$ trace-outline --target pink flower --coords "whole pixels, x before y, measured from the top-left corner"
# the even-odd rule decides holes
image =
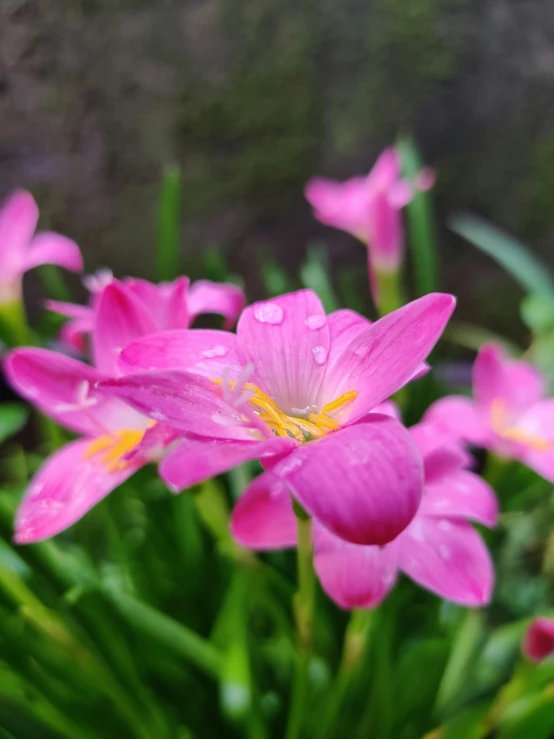
[[[480,350],[473,366],[473,400],[459,395],[442,398],[430,407],[425,418],[453,437],[474,445],[485,447],[504,457],[519,460],[550,481],[554,482],[554,399],[545,397],[545,379],[533,365],[522,361],[508,359],[500,347],[486,343]]]
[[[109,316],[116,301],[123,312],[135,314],[135,327],[141,326],[140,332],[132,338],[169,329],[186,328],[200,315],[208,313],[221,314],[225,319],[225,328],[233,326],[245,303],[243,291],[234,284],[220,284],[204,280],[195,281],[191,286],[188,278],[180,277],[170,283],[155,284],[136,278],[126,278],[122,281],[114,279],[110,272],[104,271],[96,277],[88,277],[86,283],[92,294],[89,306],[84,306],[48,300],[47,307],[51,310],[71,318],[62,329],[61,336],[65,342],[80,351],[84,351],[84,335],[94,332],[94,326],[100,310]],[[111,295],[108,302],[102,300],[106,291]]]
[[[19,191],[10,196],[0,210],[0,304],[21,300],[23,274],[34,267],[45,264],[55,264],[75,272],[83,270],[83,262],[78,246],[68,238],[52,232],[41,232],[35,235],[35,231],[39,216],[38,207],[29,192]]]
[[[527,630],[522,643],[522,650],[527,659],[534,662],[540,662],[554,654],[554,618],[542,617],[538,617],[532,621]]]
[[[320,520],[314,520],[314,565],[323,588],[332,599],[343,608],[367,608],[377,605],[393,587],[399,572],[403,572],[421,585],[445,599],[468,606],[482,606],[489,601],[493,583],[493,569],[489,554],[482,540],[469,524],[467,519],[493,526],[497,517],[497,503],[493,491],[481,478],[466,469],[470,460],[465,452],[453,445],[444,446],[441,436],[430,425],[422,424],[411,429],[411,434],[423,456],[424,468],[424,486],[422,502],[413,520],[395,540],[383,547],[357,545],[337,536]],[[270,469],[256,479],[238,501],[232,515],[232,534],[239,543],[252,549],[263,550],[294,546],[296,542],[296,528],[290,493],[282,481]],[[366,481],[366,496],[371,497],[372,478]]]
[[[439,294],[425,296],[372,324],[352,311],[342,310],[326,316],[317,295],[308,289],[248,306],[239,320],[236,337],[226,332],[180,331],[167,332],[134,342],[123,351],[120,361],[126,367],[148,371],[101,383],[100,387],[115,394],[155,420],[173,426],[188,436],[162,460],[160,476],[177,492],[250,459],[261,458],[274,477],[287,485],[303,509],[339,537],[360,544],[386,544],[408,525],[418,508],[421,492],[421,460],[408,433],[396,419],[369,413],[421,370],[421,364],[440,336],[456,302],[452,296]]]
[[[305,196],[314,209],[315,217],[323,223],[352,234],[368,246],[371,266],[375,269],[386,272],[397,270],[403,260],[403,232],[400,211],[412,198],[414,189],[425,190],[432,186],[434,178],[430,170],[423,170],[412,184],[401,178],[401,160],[395,149],[389,147],[380,156],[370,173],[365,177],[356,177],[341,183],[319,178],[315,178],[308,182],[305,189]]]

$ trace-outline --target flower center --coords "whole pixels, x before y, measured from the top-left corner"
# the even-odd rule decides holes
[[[124,470],[131,462],[122,458],[133,449],[143,438],[145,430],[127,429],[122,429],[113,432],[113,433],[100,436],[94,439],[89,445],[83,456],[85,460],[99,455],[99,462],[104,465],[109,473],[114,473]]]
[[[552,441],[526,430],[510,424],[508,413],[505,400],[501,398],[495,398],[491,404],[491,424],[496,434],[505,440],[523,444],[536,451],[549,451],[552,447]]]

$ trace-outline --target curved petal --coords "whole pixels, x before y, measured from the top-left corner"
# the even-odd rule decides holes
[[[95,385],[102,376],[92,367],[56,352],[44,349],[28,348],[21,348],[12,351],[6,358],[3,365],[6,376],[12,385],[18,392],[41,410],[69,429],[88,435],[104,434],[115,428],[141,428],[146,426],[146,419],[117,398],[109,397],[95,389]]]
[[[431,457],[437,452],[447,451],[453,467],[471,466],[473,462],[472,456],[463,448],[459,439],[454,437],[454,435],[446,433],[444,429],[437,424],[424,420],[409,429],[412,436],[424,458]],[[429,472],[431,472],[431,466],[429,466]]]
[[[347,346],[367,328],[373,324],[370,320],[350,309],[340,309],[331,313],[327,316],[330,338],[330,342],[326,374],[330,374]]]
[[[390,203],[386,192],[378,192],[372,200],[369,216],[372,224],[369,245],[369,254],[372,267],[378,270],[386,271],[398,269],[403,260],[403,236],[402,221],[400,211]]]
[[[51,311],[70,318],[68,322],[63,325],[60,331],[60,337],[63,342],[81,352],[85,350],[85,342],[84,337],[92,331],[94,319],[94,312],[91,307],[81,305],[50,300],[46,300],[45,303],[46,308]]]
[[[285,481],[302,507],[333,533],[349,542],[357,544],[386,544],[400,534],[413,518],[419,505],[422,491],[422,464],[420,456],[407,430],[397,421],[389,417],[374,414],[367,422],[341,429],[316,442],[312,442],[291,453],[287,458],[273,467],[271,471]]]
[[[160,332],[130,343],[122,352],[118,362],[120,370],[126,372],[144,370],[175,369],[186,369],[210,378],[220,378],[225,368],[229,366],[229,377],[235,377],[240,371],[240,361],[238,356],[236,336],[230,332],[206,329],[187,329]]]
[[[304,192],[305,197],[314,209],[314,216],[322,223],[345,231],[367,243],[368,236],[367,211],[371,196],[366,177],[355,177],[343,182],[338,182],[322,178],[314,178],[307,183]]]
[[[492,528],[497,522],[499,506],[496,496],[492,488],[479,476],[466,470],[458,470],[453,474],[445,476],[433,484],[425,484],[423,499],[419,510],[419,514],[428,516],[469,519]]]
[[[110,473],[94,458],[85,458],[91,441],[80,440],[69,443],[49,457],[33,478],[16,514],[15,531],[14,539],[19,544],[36,542],[51,537],[72,525],[108,494],[136,471],[138,465],[130,466],[126,470]]]
[[[122,283],[113,279],[103,290],[99,296],[96,306],[92,345],[96,366],[107,375],[114,375],[118,373],[117,362],[119,355],[124,348],[135,339],[156,332],[156,326],[148,311],[147,307],[135,296],[131,290]]]
[[[0,210],[0,263],[2,267],[0,283],[9,282],[19,276],[25,271],[24,262],[30,242],[35,231],[39,215],[38,207],[30,193],[25,191],[16,191],[5,201]]]
[[[399,553],[399,568],[420,585],[445,599],[463,605],[477,607],[487,604],[490,600],[494,579],[493,565],[488,551],[483,541],[470,525],[464,522],[418,515],[398,541]]]
[[[314,526],[314,566],[322,587],[330,598],[341,607],[345,609],[362,608],[370,608],[379,604],[391,589],[396,580],[397,566],[395,551],[391,547],[365,546],[351,544],[335,536],[317,523]]]
[[[228,283],[217,283],[206,280],[198,280],[191,285],[188,294],[188,308],[192,322],[198,315],[209,313],[217,314],[225,317],[225,328],[231,328],[236,322],[245,305],[245,297],[243,291],[238,286]]]
[[[324,310],[317,295],[312,290],[301,290],[266,301],[255,303],[244,310],[238,323],[237,332],[238,351],[242,364],[252,363],[254,367],[252,381],[264,392],[271,396],[283,412],[295,415],[312,406],[317,405],[319,390],[325,371],[329,347],[329,330]]]
[[[241,545],[254,550],[268,550],[295,547],[297,539],[296,519],[292,506],[292,499],[287,487],[283,482],[269,472],[265,472],[254,480],[239,499],[233,510],[231,517],[231,532],[234,539]]]
[[[252,431],[242,419],[240,413],[222,397],[221,388],[209,379],[189,372],[173,370],[132,374],[116,379],[104,381],[98,384],[101,391],[119,397],[141,413],[159,422],[164,423],[186,432],[214,439],[253,439]]]
[[[413,377],[439,338],[455,306],[455,298],[445,294],[429,294],[385,316],[370,326],[348,345],[337,362],[334,371],[325,378],[325,398],[338,397],[342,392],[357,390],[357,399],[350,407],[350,420],[361,418],[379,403],[388,398]]]
[[[462,440],[477,446],[487,446],[492,442],[493,434],[490,425],[481,414],[472,400],[462,396],[450,396],[441,399],[432,404],[423,417],[423,421],[433,425],[440,432],[449,436],[451,440]]]
[[[386,190],[396,184],[401,174],[401,161],[398,152],[392,147],[387,147],[379,156],[367,177],[367,184],[372,190],[381,191]]]
[[[475,400],[480,404],[488,408],[495,399],[504,400],[510,412],[519,413],[538,401],[543,397],[545,390],[545,380],[542,374],[532,365],[525,362],[508,359],[500,346],[492,344],[486,344],[481,347],[473,367],[473,389]]]
[[[554,618],[544,617],[538,617],[533,620],[527,630],[522,645],[523,652],[528,659],[534,662],[540,662],[554,653]]]
[[[32,240],[24,259],[23,266],[25,271],[40,265],[49,264],[53,264],[64,268],[73,272],[79,272],[83,270],[84,266],[83,259],[78,245],[72,240],[64,236],[51,232],[41,232]]]
[[[160,476],[173,492],[179,492],[229,470],[238,465],[250,460],[280,455],[296,447],[293,439],[277,438],[262,440],[210,440],[189,437],[181,440],[176,448],[169,452],[160,463],[159,470]]]
[[[190,313],[189,301],[190,293],[190,281],[188,277],[181,276],[168,286],[170,288],[167,303],[166,315],[162,327],[164,329],[183,329],[188,327],[193,319]]]

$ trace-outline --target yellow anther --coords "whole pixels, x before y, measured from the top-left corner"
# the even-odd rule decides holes
[[[531,433],[525,430],[509,424],[508,414],[505,400],[501,398],[495,398],[491,404],[491,424],[496,434],[505,440],[523,444],[536,451],[550,451],[553,447],[553,442],[546,438]]]
[[[327,414],[339,409],[346,404],[356,399],[357,395],[357,391],[353,390],[344,393],[336,399],[325,405],[322,410],[322,414]]]
[[[102,455],[99,460],[106,468],[109,473],[120,471],[126,468],[128,464],[127,460],[123,459],[124,455],[133,450],[136,445],[141,441],[144,435],[144,430],[127,429],[124,429],[113,432],[113,435],[104,435],[97,438],[92,441],[87,448],[83,456],[84,459],[89,459],[97,455]]]

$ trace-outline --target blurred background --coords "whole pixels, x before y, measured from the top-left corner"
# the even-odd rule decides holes
[[[554,130],[554,6],[547,0],[304,0],[1,0],[0,13],[0,197],[17,186],[31,189],[41,207],[42,225],[71,235],[81,245],[89,272],[108,263],[117,275],[154,276],[157,203],[166,166],[176,163],[183,173],[182,265],[193,278],[199,276],[199,250],[222,249],[230,270],[243,276],[250,299],[263,295],[259,259],[273,260],[294,273],[311,241],[325,243],[334,267],[349,268],[365,282],[365,253],[351,237],[317,224],[303,198],[303,185],[313,173],[341,179],[369,170],[379,151],[403,133],[412,133],[426,163],[436,168],[438,176],[434,197],[442,260],[442,287],[461,296],[458,318],[480,322],[514,337],[522,330],[518,317],[519,288],[495,264],[446,228],[446,218],[461,208],[481,214],[521,239],[553,265],[550,249],[554,227]],[[38,302],[38,289],[30,278],[29,297]]]

